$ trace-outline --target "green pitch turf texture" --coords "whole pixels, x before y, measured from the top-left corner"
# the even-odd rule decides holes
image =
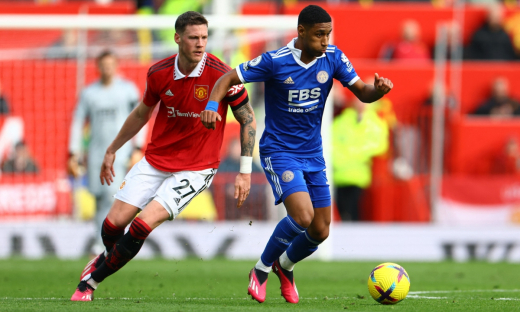
[[[447,262],[437,263],[411,263],[401,262],[411,277],[411,291],[405,300],[393,306],[384,306],[374,301],[367,291],[367,279],[370,272],[379,262],[332,262],[304,261],[296,266],[295,277],[300,295],[300,303],[295,305],[287,303],[280,295],[279,282],[274,273],[270,274],[267,286],[267,299],[261,305],[247,296],[248,274],[255,261],[204,260],[197,259],[173,261],[161,260],[134,260],[120,271],[103,282],[96,291],[94,302],[69,302],[78,282],[79,275],[87,261],[63,261],[54,259],[36,260],[9,259],[0,261],[0,311],[209,311],[409,311],[520,311],[520,265],[504,263],[489,264],[480,262],[460,263]]]

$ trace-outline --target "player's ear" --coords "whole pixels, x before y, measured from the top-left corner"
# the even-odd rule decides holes
[[[181,38],[179,33],[178,35],[177,31],[174,36],[174,39],[177,44],[180,44]]]
[[[304,37],[305,33],[305,28],[304,26],[300,24],[300,26],[299,24],[297,29],[298,33],[299,38],[300,37]]]

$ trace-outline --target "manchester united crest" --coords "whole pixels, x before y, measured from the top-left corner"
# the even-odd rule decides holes
[[[194,90],[194,96],[197,100],[202,101],[206,100],[208,98],[208,94],[209,86],[205,85],[195,85]]]

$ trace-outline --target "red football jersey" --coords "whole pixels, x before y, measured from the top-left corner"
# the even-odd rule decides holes
[[[243,85],[238,85],[231,88],[223,101],[219,103],[218,112],[222,118],[221,122],[217,122],[215,131],[204,127],[200,119],[200,114],[206,107],[210,92],[218,79],[231,68],[211,54],[205,53],[202,59],[191,73],[187,77],[179,71],[177,54],[161,61],[150,67],[147,79],[147,85],[143,99],[144,105],[153,106],[160,101],[160,105],[153,129],[151,139],[145,153],[146,159],[152,166],[161,171],[174,172],[189,170],[194,171],[212,168],[218,168],[220,160],[220,153],[226,121],[228,105],[234,110],[249,102],[247,92]]]

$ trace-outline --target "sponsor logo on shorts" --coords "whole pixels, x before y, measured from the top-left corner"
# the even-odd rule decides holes
[[[120,190],[122,190],[124,187],[126,183],[125,179],[120,186],[119,189]]]
[[[325,71],[321,71],[317,74],[317,78],[318,82],[323,83],[327,82],[327,81],[329,77],[328,73]]]
[[[209,86],[205,85],[195,85],[194,90],[194,96],[197,100],[202,101],[206,100],[208,98],[208,94]]]
[[[292,181],[294,177],[294,173],[292,171],[288,170],[284,172],[283,172],[282,176],[282,180],[287,183]]]

